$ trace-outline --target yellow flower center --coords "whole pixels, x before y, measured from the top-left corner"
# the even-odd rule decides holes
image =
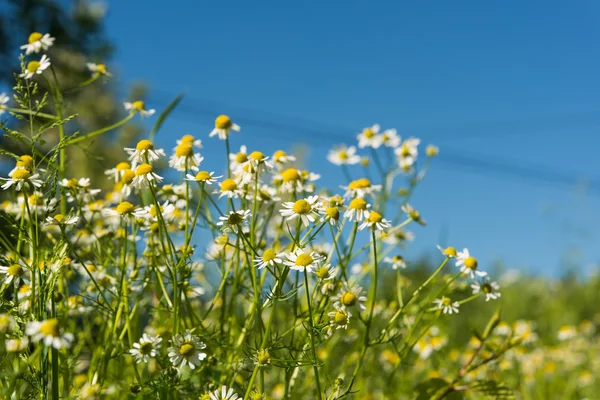
[[[457,256],[457,252],[455,248],[453,247],[447,247],[447,248],[443,250],[444,255],[445,255],[448,257],[455,257]]]
[[[58,222],[62,222],[64,220],[65,216],[62,214],[57,214],[52,218]]]
[[[326,279],[330,277],[329,269],[326,267],[320,267],[320,268],[316,270],[316,275],[321,279]]]
[[[27,71],[30,73],[36,73],[41,64],[37,61],[32,61],[28,63],[27,67]]]
[[[205,171],[201,171],[199,172],[198,172],[195,178],[198,181],[207,181],[211,179],[211,176],[209,172]]]
[[[348,321],[348,317],[346,313],[345,313],[341,310],[337,310],[339,311],[336,311],[334,318],[335,323],[341,326],[344,325],[346,325]]]
[[[478,265],[478,262],[476,258],[472,257],[469,257],[464,260],[464,265],[469,269],[473,270],[477,269]]]
[[[7,274],[14,277],[23,275],[24,272],[23,267],[17,264],[14,264],[10,266],[7,271]]]
[[[228,235],[225,234],[220,236],[216,239],[216,243],[223,246],[227,244],[228,242]]]
[[[226,115],[219,115],[215,120],[215,127],[218,129],[230,129],[232,125],[231,119]]]
[[[153,222],[150,226],[149,228],[151,232],[155,233],[159,232],[160,226],[158,222]]]
[[[263,350],[259,350],[257,354],[257,360],[260,365],[265,365],[270,363],[271,358],[269,352],[265,349],[261,349]]]
[[[284,182],[287,182],[294,181],[298,180],[300,176],[298,170],[294,168],[289,168],[281,173],[282,178]]]
[[[135,172],[134,171],[130,169],[127,169],[123,171],[122,178],[122,182],[126,184],[130,184],[135,176]]]
[[[349,208],[357,210],[366,210],[367,208],[367,204],[365,200],[361,198],[354,198],[349,204]]]
[[[236,162],[240,164],[245,163],[248,159],[248,157],[246,153],[243,153],[241,152],[236,154]]]
[[[186,343],[182,345],[179,350],[180,355],[185,356],[183,357],[188,357],[194,354],[195,350],[194,346],[188,343]]]
[[[303,199],[296,201],[293,206],[293,211],[297,214],[307,214],[311,212],[312,208],[309,202]]]
[[[183,136],[182,136],[180,140],[182,144],[184,143],[188,143],[193,144],[193,143],[195,140],[194,136],[190,135],[191,134],[187,134]]]
[[[236,225],[240,224],[243,220],[243,216],[235,212],[232,212],[228,217],[228,223],[231,225]]]
[[[265,156],[262,152],[258,151],[253,151],[255,152],[250,153],[249,157],[253,159],[255,161],[260,161],[264,159],[265,157]]]
[[[364,131],[364,136],[367,138],[371,138],[375,136],[375,132],[370,128],[366,128]]]
[[[30,178],[31,174],[28,170],[24,169],[18,169],[14,171],[12,175],[12,178],[18,180],[25,180],[29,178]]]
[[[346,150],[341,150],[338,155],[341,160],[347,160],[349,158],[348,154]]]
[[[269,262],[275,259],[276,257],[276,252],[272,249],[268,249],[266,250],[265,250],[262,257],[264,262]]]
[[[351,292],[345,292],[341,297],[341,301],[344,306],[352,306],[355,304],[356,304],[357,299],[355,295]]]
[[[326,213],[331,219],[338,220],[340,215],[339,209],[336,207],[327,207],[325,211],[326,211]]]
[[[41,33],[37,32],[32,32],[34,33],[31,33],[28,39],[28,43],[31,44],[32,44],[38,41],[43,38],[43,35]]]
[[[60,330],[58,322],[58,320],[54,318],[52,318],[45,321],[40,325],[39,329],[42,334],[46,336],[51,336],[56,337],[60,336]]]
[[[225,192],[226,191],[231,191],[236,190],[238,186],[236,182],[232,179],[225,179],[221,184],[221,191]]]
[[[382,221],[383,219],[383,217],[378,213],[374,211],[371,211],[369,214],[368,221],[372,223],[377,223]]]
[[[141,111],[145,110],[145,104],[143,101],[139,100],[138,101],[134,101],[132,104],[132,107],[134,110]],[[147,142],[149,142],[148,140]]]
[[[116,169],[118,171],[123,171],[131,168],[130,164],[127,162],[121,162],[117,164]]]
[[[314,261],[311,255],[304,253],[302,253],[297,257],[296,262],[295,262],[297,266],[305,267],[309,265]]]
[[[116,211],[120,214],[122,215],[132,213],[134,209],[134,206],[129,202],[124,201],[126,202],[122,202],[116,207]]]
[[[426,155],[430,157],[433,157],[437,155],[439,150],[438,151],[437,147],[431,145],[426,148]]]
[[[153,344],[150,342],[144,342],[140,347],[140,352],[145,355],[150,354],[153,348]]]
[[[152,142],[148,140],[144,139],[144,140],[139,141],[136,146],[136,150],[138,151],[142,151],[153,150],[154,148],[154,146]]]
[[[481,286],[481,288],[482,292],[488,294],[493,292],[493,288],[492,288],[491,284],[487,283],[483,283]]]
[[[138,176],[145,175],[153,172],[153,169],[151,165],[147,164],[140,164],[136,169],[135,174]]]
[[[17,166],[22,167],[26,169],[31,170],[33,169],[33,159],[31,156],[27,155],[23,155],[21,156],[20,156],[17,162]]]
[[[348,187],[353,190],[360,189],[368,188],[371,187],[371,183],[368,179],[364,178],[360,178],[362,179],[355,180],[351,182],[350,183]]]
[[[106,74],[107,70],[106,65],[104,64],[97,64],[97,71],[102,74]]]
[[[192,145],[189,143],[183,143],[177,147],[175,152],[177,157],[192,157],[194,153],[193,150]]]
[[[273,159],[276,161],[280,161],[284,158],[287,157],[287,153],[281,150],[278,150],[274,152]]]

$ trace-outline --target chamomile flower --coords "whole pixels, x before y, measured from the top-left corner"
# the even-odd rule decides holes
[[[170,157],[169,162],[169,166],[179,171],[186,171],[189,169],[196,171],[198,171],[198,167],[204,158],[200,154],[194,153],[193,147],[191,143],[186,142],[177,146],[174,154]]]
[[[28,55],[32,53],[37,53],[41,51],[41,50],[45,51],[49,49],[53,45],[55,38],[51,37],[49,33],[43,34],[38,32],[34,32],[29,35],[27,44],[21,46],[20,49],[25,50],[25,54]]]
[[[410,218],[414,221],[423,226],[427,224],[425,220],[422,218],[420,212],[412,207],[412,206],[408,204],[404,204],[401,206],[401,210],[407,214],[409,218]]]
[[[124,171],[131,169],[131,165],[127,162],[120,162],[113,168],[106,170],[105,169],[105,174],[109,177],[113,177],[115,183],[120,182],[118,181],[122,179]]]
[[[7,352],[11,353],[15,353],[23,351],[29,346],[29,341],[26,337],[22,337],[24,338],[10,339],[6,340],[5,347]]]
[[[287,154],[284,150],[278,150],[273,153],[273,154],[271,158],[276,164],[283,164],[295,161],[296,157],[292,155]]]
[[[221,140],[226,140],[231,130],[238,132],[240,131],[240,126],[232,122],[229,116],[225,115],[219,115],[215,120],[215,128],[210,132],[209,137],[217,136]]]
[[[0,314],[0,334],[7,334],[13,332],[13,331],[17,326],[15,319],[9,314]]]
[[[25,169],[18,169],[13,171],[9,178],[0,178],[2,180],[7,181],[0,187],[5,190],[14,185],[17,191],[21,191],[23,187],[28,187],[32,186],[36,188],[40,188],[43,183],[39,178],[38,180],[39,174],[32,174],[29,170]]]
[[[295,251],[287,254],[286,255],[287,260],[283,262],[290,267],[290,269],[299,271],[304,272],[311,272],[318,267],[320,262],[324,258],[316,252],[307,253],[300,249],[296,249]]]
[[[180,145],[186,143],[191,145],[200,149],[202,148],[202,141],[199,139],[195,139],[193,135],[187,134],[183,136],[180,139],[176,141],[177,145]]]
[[[439,149],[437,146],[433,145],[428,145],[425,152],[428,157],[434,157],[438,155],[439,153]]]
[[[145,103],[143,101],[137,100],[139,101],[129,102],[125,102],[123,103],[125,110],[129,112],[130,114],[134,114],[138,113],[143,117],[147,117],[151,116],[155,113],[155,109],[146,109]]]
[[[283,202],[283,209],[280,209],[280,214],[288,221],[292,221],[298,218],[302,221],[302,224],[306,227],[310,225],[310,223],[315,222],[322,210],[322,204],[319,200],[319,196],[314,195],[307,198],[298,200],[294,202]]]
[[[17,286],[25,274],[25,270],[23,266],[17,263],[13,264],[8,266],[0,266],[0,274],[2,274],[4,279],[3,280],[5,285],[10,285],[13,280]]]
[[[20,169],[25,169],[31,172],[32,171],[34,170],[34,162],[33,158],[29,155],[21,155],[16,162],[14,169],[9,172],[9,176],[12,176],[13,172]],[[39,169],[40,171],[44,171],[43,169]]]
[[[485,294],[486,301],[498,299],[501,295],[500,291],[499,293],[500,286],[496,281],[490,281],[487,277],[481,282],[477,282],[471,285],[471,287],[473,290],[473,294],[477,294],[481,292]]]
[[[362,230],[368,227],[376,230],[383,231],[391,227],[390,222],[382,216],[382,215],[375,211],[368,211],[366,219],[363,222],[357,229]]]
[[[458,313],[460,304],[456,301],[452,302],[452,301],[449,297],[443,296],[443,297],[439,299],[435,299],[433,303],[435,304],[437,308],[443,312],[445,314],[449,314]]]
[[[353,146],[347,147],[345,145],[341,145],[330,150],[327,156],[328,161],[335,165],[352,165],[360,163],[361,159],[356,153],[356,147]]]
[[[362,178],[350,182],[348,186],[342,186],[346,191],[343,198],[351,198],[358,197],[362,198],[367,195],[371,195],[375,191],[381,191],[381,185],[373,185],[368,178]]]
[[[267,266],[273,267],[276,263],[280,264],[284,261],[282,259],[284,255],[282,253],[278,253],[273,249],[267,249],[263,251],[263,255],[254,259],[254,263],[257,268],[261,269]]]
[[[351,221],[361,222],[369,215],[369,211],[370,205],[362,198],[358,197],[351,200],[344,214],[344,217]]]
[[[577,330],[575,326],[569,325],[564,325],[559,328],[559,330],[557,336],[557,338],[561,341],[569,340],[577,336]]]
[[[138,189],[142,189],[147,187],[153,182],[161,182],[163,178],[152,171],[154,170],[150,164],[141,164],[136,168],[135,172],[135,176],[132,181],[132,185]]]
[[[391,265],[394,270],[401,269],[405,269],[406,267],[406,263],[403,257],[399,255],[396,255],[392,257],[385,257],[383,261]]]
[[[337,226],[340,220],[340,209],[336,206],[330,206],[324,208],[323,220],[327,221],[333,226]]]
[[[138,164],[147,163],[151,163],[157,160],[162,156],[164,157],[165,153],[163,149],[155,149],[154,144],[150,141],[145,139],[138,142],[135,148],[125,148],[124,150],[129,154],[129,158],[132,162],[132,169],[135,169]]]
[[[329,333],[330,335],[333,331],[334,326],[335,330],[342,329],[347,329],[352,314],[349,310],[340,308],[336,308],[335,310],[328,313],[330,320],[330,325],[331,329]]]
[[[133,348],[129,350],[129,352],[136,363],[140,363],[142,362],[147,363],[150,358],[156,357],[161,346],[162,338],[158,336],[150,336],[144,333],[141,339],[137,342],[133,344]]]
[[[457,253],[456,260],[456,266],[460,267],[460,271],[464,274],[470,276],[473,280],[475,277],[475,275],[482,277],[487,275],[487,273],[483,271],[478,270],[478,263],[477,259],[471,256],[468,249],[466,248],[462,251]]]
[[[222,181],[220,185],[220,189],[214,193],[220,193],[219,198],[226,196],[229,198],[236,198],[242,196],[242,191],[239,189],[238,184],[235,180],[229,178]]]
[[[320,282],[321,282],[329,280],[334,279],[337,274],[339,269],[338,267],[334,267],[329,264],[325,264],[315,270],[315,274],[316,274]]]
[[[380,129],[381,129],[379,124],[374,124],[373,126],[364,128],[361,133],[357,135],[358,143],[359,148],[371,147],[375,149],[379,148],[381,146],[383,139],[379,133]]]
[[[18,75],[26,79],[31,79],[35,75],[41,74],[51,65],[50,60],[46,55],[42,55],[41,59],[38,61],[30,61],[27,65],[25,70],[22,74]]]
[[[33,343],[42,341],[46,346],[58,349],[70,347],[74,339],[73,335],[69,333],[63,333],[58,320],[55,318],[51,318],[43,321],[33,321],[28,323],[26,327],[25,333],[32,338]]]
[[[239,396],[235,393],[234,392],[232,388],[227,388],[226,386],[222,386],[220,390],[218,389],[211,393],[210,394],[210,400],[237,400]]]
[[[365,310],[366,308],[365,304],[367,300],[364,289],[358,285],[351,285],[345,282],[343,286],[340,290],[337,295],[333,296],[331,299],[335,308],[342,309],[346,310],[347,309],[355,306],[361,310]]]
[[[48,216],[46,219],[46,224],[49,225],[57,225],[61,226],[72,225],[76,225],[79,220],[79,217],[75,215],[69,216],[65,216],[62,214],[57,214],[54,216]]]
[[[104,76],[111,77],[112,75],[107,69],[106,65],[101,63],[100,64],[90,63],[86,63],[88,70],[94,74],[96,74]]]
[[[382,132],[381,136],[382,144],[387,147],[394,148],[398,147],[401,143],[401,139],[399,135],[397,134],[397,130],[395,129],[387,129]]]
[[[207,357],[207,354],[201,351],[206,348],[206,345],[202,342],[198,336],[192,334],[192,330],[186,330],[183,335],[180,334],[174,335],[171,341],[172,346],[168,348],[168,354],[170,361],[175,368],[182,369],[187,365],[192,370],[199,366],[201,361]]]
[[[195,181],[200,183],[204,183],[210,185],[217,182],[217,179],[221,178],[223,176],[214,176],[214,170],[213,172],[203,171],[199,171],[195,176],[190,174],[186,174],[186,180],[191,181]]]
[[[248,225],[248,218],[251,214],[251,210],[240,210],[236,211],[232,211],[226,216],[220,216],[217,225],[222,227],[221,230],[225,232],[230,231],[236,233],[241,233],[244,227]]]
[[[440,245],[437,245],[438,250],[446,257],[450,258],[454,258],[457,257],[457,250],[453,247],[442,248]]]
[[[7,94],[3,92],[1,93],[0,94],[0,115],[1,115],[5,112],[4,109],[6,107],[5,104],[10,100],[8,95],[5,95]]]

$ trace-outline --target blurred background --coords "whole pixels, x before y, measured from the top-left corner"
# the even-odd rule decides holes
[[[242,127],[242,133],[232,137],[234,150],[244,143],[268,153],[281,148],[299,153],[308,169],[321,174],[324,183],[332,188],[344,181],[340,168],[333,168],[325,159],[328,149],[339,143],[354,144],[355,136],[364,127],[378,122],[384,128],[396,128],[402,137],[413,136],[440,147],[440,154],[411,202],[429,222],[429,227],[415,230],[415,243],[406,251],[413,258],[434,254],[436,243],[467,247],[487,266],[553,277],[569,274],[584,278],[595,272],[600,253],[598,242],[600,180],[596,151],[600,121],[598,99],[600,58],[598,52],[600,3],[588,1],[471,2],[467,1],[406,3],[393,1],[259,2],[136,1],[73,1],[9,0],[0,7],[0,76],[2,88],[8,90],[17,64],[18,47],[33,30],[52,33],[59,47],[51,54],[53,62],[70,76],[86,76],[85,61],[105,62],[114,77],[91,91],[73,94],[72,110],[84,116],[89,127],[103,126],[123,116],[122,101],[141,99],[159,112],[180,92],[186,96],[167,121],[157,138],[158,145],[170,150],[175,139],[188,132],[203,139],[206,168],[221,170],[222,142],[207,138],[216,115],[226,113]],[[83,175],[101,174],[97,163],[109,169],[121,154],[113,151],[149,128],[142,121],[79,150]],[[88,156],[102,148],[105,157]]]

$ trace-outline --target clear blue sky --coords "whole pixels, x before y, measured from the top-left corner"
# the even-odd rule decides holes
[[[120,1],[110,2],[107,24],[108,35],[117,43],[117,54],[111,65],[122,82],[145,81],[151,88],[149,106],[159,108],[169,100],[165,95],[185,91],[190,97],[182,103],[190,108],[174,114],[159,135],[158,141],[170,150],[176,138],[188,132],[204,139],[207,164],[215,166],[222,162],[222,143],[206,138],[216,113],[296,125],[298,129],[271,128],[248,122],[234,141],[234,148],[243,142],[266,152],[304,140],[311,146],[308,166],[323,175],[323,182],[331,185],[342,180],[342,174],[322,159],[333,142],[322,136],[307,135],[306,129],[330,133],[352,142],[357,131],[376,122],[397,129],[402,136],[414,135],[441,147],[440,157],[412,202],[431,224],[425,229],[415,228],[416,240],[409,255],[416,256],[432,251],[440,238],[447,234],[450,244],[469,248],[486,266],[502,260],[506,267],[557,275],[567,259],[583,273],[600,259],[599,233],[600,211],[600,190],[572,185],[536,181],[524,174],[503,174],[469,166],[461,167],[448,155],[457,154],[505,163],[532,164],[541,169],[578,176],[583,180],[600,178],[598,155],[600,119],[598,96],[600,92],[600,3],[593,1],[463,1],[411,2],[389,1],[234,1],[212,2],[185,0],[169,2],[153,0],[144,2]],[[203,107],[210,112],[191,114],[190,107]]]

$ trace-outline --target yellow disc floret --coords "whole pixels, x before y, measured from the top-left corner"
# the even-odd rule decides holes
[[[226,115],[219,115],[215,120],[215,127],[218,129],[230,129],[232,125],[231,119]]]
[[[44,35],[38,32],[34,32],[29,35],[28,42],[30,44],[32,44],[42,39]]]
[[[52,318],[45,321],[40,325],[39,330],[43,335],[48,336],[52,336],[56,337],[60,336],[60,330],[59,326],[58,321],[56,318]]]
[[[151,165],[147,164],[140,164],[136,169],[135,174],[138,176],[145,175],[153,172],[153,168]]]
[[[282,172],[281,175],[284,182],[289,182],[298,180],[300,177],[299,171],[297,169],[293,168],[289,168]]]
[[[177,147],[175,151],[177,157],[192,157],[194,154],[192,146],[190,143],[183,143]]]
[[[307,214],[311,212],[312,208],[309,202],[303,199],[296,201],[293,206],[293,211],[297,214]]]
[[[26,180],[30,178],[31,177],[31,173],[28,170],[24,169],[18,169],[13,172],[11,177],[14,179],[19,180]]]
[[[368,188],[371,187],[371,183],[368,179],[364,178],[360,178],[362,179],[355,180],[351,182],[350,183],[348,187],[353,190],[360,189]]]
[[[137,143],[136,148],[137,151],[143,151],[152,150],[155,148],[154,147],[153,143],[149,140],[143,139],[145,140],[141,140]]]
[[[130,203],[126,201],[123,201],[125,202],[121,202],[116,208],[116,211],[120,214],[122,215],[132,213],[134,209],[134,206]]]
[[[367,208],[367,204],[365,200],[361,198],[355,198],[350,202],[348,207],[351,209],[360,210],[366,210]]]
[[[303,253],[299,255],[298,256],[295,262],[297,266],[305,267],[313,263],[313,259],[311,255],[304,253]]]
[[[207,181],[211,179],[211,176],[209,172],[205,171],[199,171],[196,175],[195,180],[198,181]]]
[[[221,191],[225,192],[226,191],[231,191],[236,190],[238,186],[236,182],[232,179],[225,179],[221,184]]]

